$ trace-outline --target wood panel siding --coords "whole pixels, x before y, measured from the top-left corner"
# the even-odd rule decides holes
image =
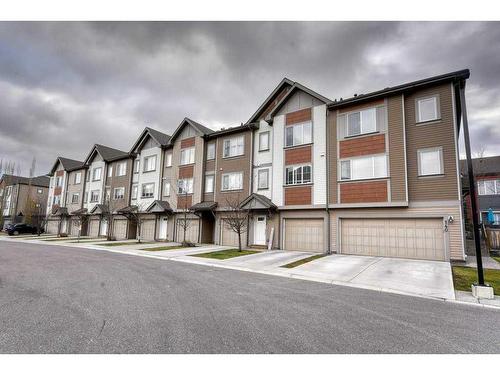
[[[308,185],[309,186],[289,186],[284,188],[285,201],[285,205],[307,205],[311,204],[312,200],[312,186]]]
[[[128,206],[130,201],[130,186],[133,164],[133,159],[124,159],[111,163],[112,168],[113,172],[112,177],[107,177],[106,184],[108,186],[110,186],[110,191],[111,205],[114,211],[115,210]],[[114,200],[114,188],[124,187],[124,199]],[[126,171],[125,175],[121,176],[116,176],[117,170],[117,165],[123,162],[127,163],[126,164]]]
[[[190,165],[186,166],[179,166],[179,179],[190,178],[192,178],[194,175],[194,167],[193,165]]]
[[[387,99],[387,120],[388,132],[389,166],[391,201],[407,201],[406,192],[406,173],[405,146],[404,121],[403,114],[403,100],[402,96],[395,96]]]
[[[312,149],[311,145],[303,147],[299,147],[285,150],[285,165],[289,165],[305,163],[310,163],[312,159]]]
[[[185,148],[194,147],[195,145],[195,137],[192,137],[188,138],[181,140],[181,149]]]
[[[386,179],[381,181],[354,182],[348,183],[342,183],[340,186],[340,199],[341,203],[363,203],[384,202],[388,202],[387,187],[387,183]]]
[[[193,199],[192,195],[183,195],[177,197],[177,209],[182,210],[186,208],[188,209],[193,205],[192,200]]]
[[[408,181],[409,199],[417,201],[440,200],[454,200],[459,199],[456,160],[457,156],[455,143],[452,92],[450,83],[418,91],[405,97],[405,110],[408,168]],[[418,149],[442,147],[443,155],[444,174],[442,176],[418,177]],[[416,113],[415,102],[417,98],[430,95],[439,95],[441,119],[437,121],[425,124],[416,124]]]
[[[370,108],[382,105],[386,104],[385,103],[384,99],[380,99],[378,100],[370,101],[370,102],[351,106],[343,108],[339,110],[339,114],[363,110],[363,109]]]
[[[214,171],[215,169],[215,160],[207,160],[205,163],[205,171]]]
[[[385,134],[378,134],[374,135],[344,140],[339,142],[339,152],[340,158],[345,158],[383,153],[386,151],[386,145]]]
[[[308,108],[293,112],[291,112],[286,114],[286,125],[290,125],[292,124],[299,123],[307,121],[310,121],[312,117],[312,113],[311,108]]]

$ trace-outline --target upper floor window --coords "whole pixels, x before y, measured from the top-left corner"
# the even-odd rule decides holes
[[[154,196],[154,192],[155,184],[153,183],[147,183],[142,185],[142,190],[141,197],[144,198],[151,198]]]
[[[91,203],[95,203],[99,201],[100,190],[92,190],[90,194],[90,201]]]
[[[61,187],[62,185],[62,177],[58,176],[56,178],[56,185],[57,187]]]
[[[215,143],[209,143],[207,146],[207,160],[211,160],[215,159]]]
[[[171,196],[170,195],[170,186],[171,188],[170,182],[165,180],[164,182],[163,195],[167,197]]]
[[[231,173],[223,174],[222,177],[222,191],[235,190],[239,190],[243,189],[243,173],[241,172],[234,172],[236,173]]]
[[[86,182],[89,182],[90,180],[90,171],[86,171]]]
[[[288,126],[285,129],[285,146],[287,147],[311,143],[312,141],[312,124],[310,121],[305,123]]]
[[[118,164],[117,163],[116,170],[116,176],[122,176],[126,175],[127,162],[122,162]]]
[[[93,181],[97,181],[101,180],[101,178],[102,168],[100,167],[93,169],[93,178],[92,176]]]
[[[348,160],[342,160],[340,163],[340,172],[341,180],[356,180],[365,179],[382,178],[387,177],[387,155],[376,155],[378,156],[361,157]]]
[[[286,184],[289,185],[300,184],[311,183],[312,179],[312,169],[311,165],[302,165],[298,166],[291,166],[286,168]]]
[[[269,188],[269,169],[260,169],[258,172],[258,190],[265,190]]]
[[[214,175],[209,175],[205,176],[205,193],[213,193],[214,191]]]
[[[143,165],[143,172],[148,172],[155,171],[156,169],[156,155],[151,155],[153,156],[148,156],[144,158]]]
[[[81,172],[77,172],[76,174],[75,172],[74,183],[75,184],[80,184],[81,182]]]
[[[167,155],[166,153],[166,159],[165,163],[166,167],[171,167],[172,165],[172,153],[168,153]]]
[[[180,165],[182,165],[193,164],[195,160],[195,148],[193,147],[189,147],[191,148],[186,148],[181,150],[180,159]]]
[[[134,160],[133,172],[134,174],[139,173],[140,165],[140,161],[141,160],[138,159]]]
[[[444,173],[443,170],[443,160],[442,147],[437,148],[421,149],[417,151],[418,155],[418,175],[423,176],[440,175]]]
[[[74,193],[73,192],[72,197],[71,203],[73,204],[77,204],[79,201],[79,193]]]
[[[193,178],[189,178],[187,179],[179,179],[178,182],[178,193],[179,195],[186,194],[192,194],[193,192]]]
[[[416,107],[417,123],[436,120],[440,118],[439,107],[439,101],[437,96],[430,96],[432,97],[421,98],[416,100]]]
[[[135,184],[133,186],[132,184],[131,193],[131,199],[133,200],[137,199],[138,193],[138,186],[139,185]]]
[[[347,115],[347,136],[353,136],[375,132],[377,128],[376,120],[377,116],[376,108],[372,108],[368,109],[355,112],[351,113]]]
[[[113,196],[114,200],[124,199],[125,193],[125,188],[123,187],[117,187],[119,188],[115,188],[114,191]]]
[[[113,166],[111,165],[109,166],[108,167],[108,177],[112,177],[113,173]]]
[[[478,186],[478,194],[481,195],[500,195],[500,179],[492,179],[488,180],[480,180],[477,182]]]
[[[268,131],[260,133],[259,134],[259,151],[265,151],[269,150],[269,144],[270,132]]]
[[[230,138],[224,140],[223,145],[223,158],[239,156],[244,154],[244,136],[240,136],[236,137]]]
[[[54,196],[53,199],[53,205],[59,205],[60,203],[60,196],[58,195],[59,196]]]
[[[88,192],[85,192],[84,195],[84,203],[87,203],[88,201]]]

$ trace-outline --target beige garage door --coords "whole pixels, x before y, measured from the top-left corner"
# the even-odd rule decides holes
[[[93,238],[98,237],[99,231],[99,220],[94,219],[89,221],[89,236]]]
[[[221,220],[221,245],[238,247],[238,234],[228,227],[227,223],[225,220]],[[247,232],[241,234],[241,244],[242,248],[246,248],[246,236]]]
[[[70,234],[73,236],[78,236],[80,227],[79,226],[79,222],[72,220],[70,222]]]
[[[58,234],[59,220],[51,220],[47,222],[47,233],[52,234]]]
[[[324,219],[284,219],[284,250],[307,251],[323,253],[327,250],[324,247]]]
[[[443,224],[442,219],[341,219],[341,253],[347,254],[377,256],[433,260],[445,260],[445,254]]]
[[[197,243],[198,241],[199,223],[199,219],[187,219],[188,223],[186,230],[186,240],[193,243]],[[178,219],[176,224],[177,230],[176,242],[182,242],[184,238],[184,229],[182,225],[184,219]]]
[[[149,219],[147,220],[143,220],[141,226],[141,240],[146,241],[154,241],[155,237],[155,220],[153,219]]]
[[[128,220],[124,219],[115,219],[113,223],[113,234],[116,239],[119,240],[127,239],[127,228]]]

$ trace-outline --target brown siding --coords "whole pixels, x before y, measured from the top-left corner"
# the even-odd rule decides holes
[[[307,205],[311,204],[312,200],[312,186],[296,186],[292,187],[284,187],[285,199],[285,205]]]
[[[286,125],[288,125],[302,122],[311,120],[312,116],[311,112],[311,108],[307,108],[305,109],[293,112],[286,114]]]
[[[405,109],[408,167],[408,181],[409,199],[417,201],[440,200],[459,200],[456,161],[456,152],[454,136],[454,126],[452,96],[450,83],[419,91],[405,97]],[[417,149],[443,147],[444,176],[434,177],[418,177],[418,162]],[[442,120],[424,125],[415,125],[415,99],[421,96],[431,95],[439,93],[441,116]]]
[[[381,181],[360,182],[346,183],[340,184],[340,195],[341,203],[360,203],[383,202],[387,202],[387,180]]]
[[[391,200],[394,201],[406,201],[406,167],[405,160],[403,111],[402,96],[396,96],[387,99],[388,134],[389,152],[389,165]]]
[[[339,113],[344,113],[351,112],[364,109],[382,105],[384,105],[384,99],[379,99],[381,100],[377,100],[371,101],[367,103],[356,105],[350,106],[339,110]]]
[[[60,170],[56,171],[55,175],[60,177],[64,175],[64,170]]]
[[[215,160],[209,160],[205,162],[205,170],[208,171],[214,171],[215,169]]]
[[[378,134],[376,135],[368,136],[357,138],[345,140],[339,142],[339,152],[340,158],[345,158],[357,156],[377,154],[378,153],[385,153],[385,134]]]
[[[192,137],[184,139],[181,142],[181,149],[184,148],[193,147],[195,144],[195,137]]]
[[[54,192],[53,195],[61,195],[62,189],[62,187],[60,186],[58,186],[54,188]]]
[[[179,167],[179,179],[188,178],[194,177],[193,176],[194,170],[194,166],[192,165],[187,165],[189,166],[185,166]]]
[[[308,163],[312,161],[311,153],[313,148],[309,145],[310,146],[301,147],[290,149],[285,149],[285,165],[289,165],[303,163]]]
[[[178,196],[177,201],[177,208],[181,210],[187,207],[188,208],[190,208],[192,205],[192,195],[185,195],[181,196]]]
[[[113,173],[112,177],[107,178],[106,185],[110,187],[111,208],[114,210],[122,208],[128,206],[130,190],[130,184],[132,171],[132,167],[133,161],[129,159],[122,160],[116,161],[110,164],[113,169]],[[114,200],[114,188],[125,187],[124,199]],[[116,176],[117,169],[117,165],[122,162],[126,162],[126,174],[123,176]]]

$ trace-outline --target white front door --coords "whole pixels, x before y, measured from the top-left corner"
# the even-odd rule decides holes
[[[102,236],[106,236],[107,234],[108,222],[106,220],[102,220],[101,222],[100,235]]]
[[[159,239],[164,240],[168,239],[167,238],[168,219],[168,217],[166,216],[162,216],[159,218],[160,222],[159,235]]]
[[[266,245],[266,216],[257,216],[254,220],[254,244],[257,245]]]

